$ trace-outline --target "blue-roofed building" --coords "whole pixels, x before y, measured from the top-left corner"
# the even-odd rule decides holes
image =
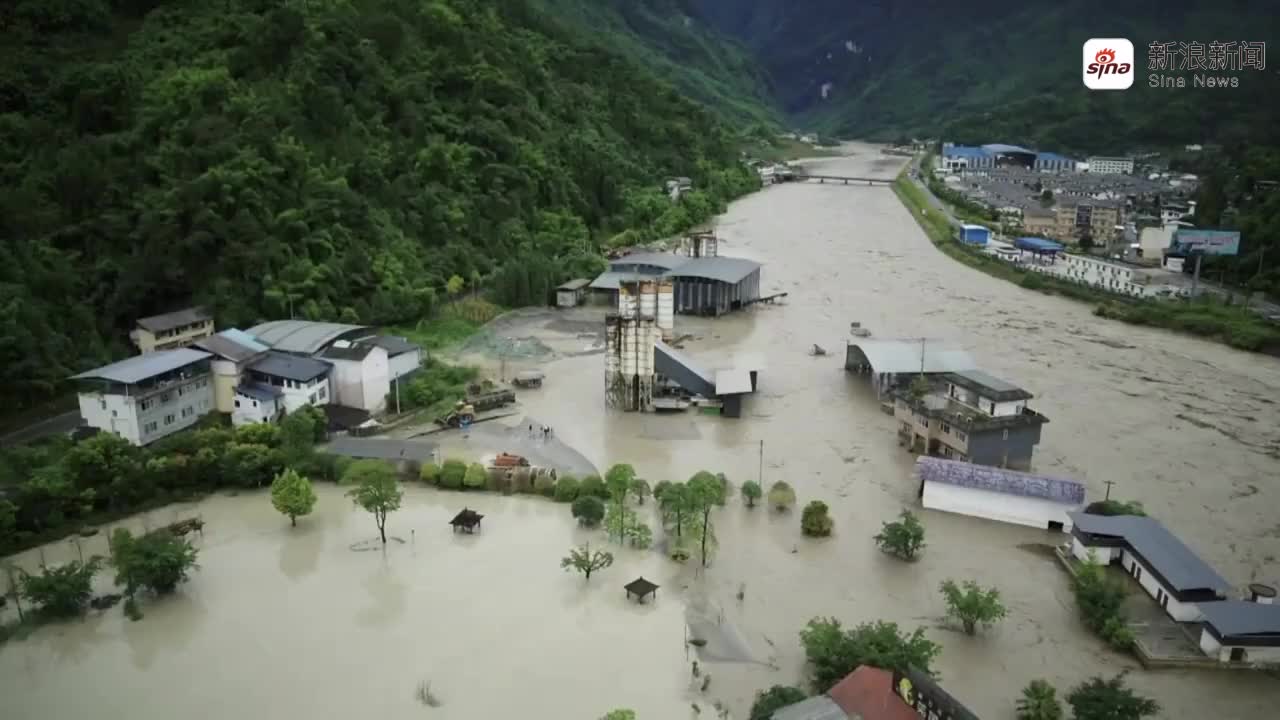
[[[985,226],[972,224],[962,224],[959,229],[958,234],[958,238],[962,243],[979,246],[986,246],[990,240],[991,230]]]
[[[1210,604],[1228,597],[1233,589],[1232,585],[1202,560],[1157,520],[1143,516],[1110,516],[1076,513],[1072,517],[1072,555],[1084,561],[1091,551],[1099,562],[1118,565],[1139,583],[1173,619],[1182,622],[1194,622],[1203,619],[1201,604]]]
[[[995,167],[995,156],[987,150],[981,147],[963,146],[944,143],[939,159],[937,169],[949,172],[963,172],[969,170],[990,169]]]
[[[1070,530],[1072,523],[1070,514],[1083,508],[1086,494],[1084,485],[1076,480],[1038,475],[941,458],[922,456],[917,459],[916,474],[920,484],[920,494],[923,507],[1009,523],[1054,530]]]
[[[1078,167],[1077,161],[1069,157],[1055,153],[1049,152],[1040,152],[1035,154],[1033,169],[1042,172],[1052,172],[1056,173],[1071,172],[1076,172]]]
[[[1079,166],[1074,159],[1056,153],[1042,152],[1019,146],[999,143],[985,144],[981,146],[967,146],[944,143],[937,164],[936,170],[951,172],[961,172],[977,170],[988,170],[1005,167],[1019,167],[1042,172],[1076,172]]]

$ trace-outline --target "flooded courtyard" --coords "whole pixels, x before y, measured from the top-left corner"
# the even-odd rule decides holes
[[[605,537],[574,528],[567,507],[538,499],[411,490],[387,529],[400,539],[383,551],[359,551],[376,533],[372,520],[332,488],[322,488],[317,513],[292,530],[261,495],[213,498],[194,507],[159,510],[157,525],[176,513],[201,513],[207,522],[198,571],[176,597],[144,605],[145,619],[131,624],[117,609],[44,629],[0,648],[0,707],[5,718],[283,717],[596,718],[612,707],[632,707],[643,720],[713,716],[716,700],[742,718],[756,690],[804,678],[798,632],[813,616],[834,616],[849,624],[882,619],[925,629],[944,648],[936,664],[943,685],[983,718],[1011,718],[1018,691],[1035,677],[1051,680],[1063,691],[1092,675],[1133,669],[1129,684],[1161,702],[1165,719],[1268,717],[1280,701],[1280,683],[1253,672],[1142,671],[1134,660],[1110,652],[1079,624],[1064,574],[1046,550],[1064,536],[925,511],[928,546],[918,563],[904,564],[881,555],[871,542],[881,523],[916,503],[911,461],[863,380],[841,369],[849,322],[860,322],[878,337],[940,337],[968,349],[983,369],[1034,392],[1032,406],[1049,417],[1034,469],[1084,480],[1097,499],[1111,480],[1113,497],[1137,500],[1236,584],[1280,581],[1280,362],[1196,339],[1094,318],[1087,305],[1024,290],[961,265],[935,250],[888,187],[781,185],[741,200],[720,220],[721,253],[762,261],[762,293],[788,292],[787,301],[711,321],[677,317],[677,333],[693,335],[683,351],[708,368],[728,366],[735,352],[764,356],[758,391],[745,402],[743,419],[606,412],[598,310],[522,312],[503,321],[500,334],[537,339],[524,354],[506,356],[477,345],[465,355],[497,375],[537,367],[548,375],[542,389],[519,393],[525,414],[551,426],[573,468],[629,462],[649,481],[684,480],[701,469],[724,473],[734,482],[787,480],[802,503],[818,498],[831,505],[836,536],[816,542],[799,535],[799,515],[745,509],[736,497],[714,517],[721,548],[706,573],[673,565],[658,553],[616,549],[617,563],[587,583],[557,566],[571,544]],[[970,638],[947,625],[937,584],[950,577],[1000,588],[1010,617],[990,631]],[[524,419],[516,416],[465,439],[452,432],[428,436],[449,455],[492,452]],[[851,157],[820,161],[833,174],[893,176],[902,162],[857,145]],[[702,653],[712,685],[702,694],[691,680],[687,631],[714,636]],[[482,536],[452,536],[446,523],[465,504],[486,514]],[[641,574],[663,585],[656,601],[639,606],[623,598],[622,585]],[[74,556],[74,545],[62,542],[45,550],[49,562]],[[415,697],[424,683],[441,704],[433,708]],[[825,358],[806,354],[815,342],[832,352]]]

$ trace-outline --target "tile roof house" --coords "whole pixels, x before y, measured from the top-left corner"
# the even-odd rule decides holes
[[[864,665],[857,668],[825,693],[775,711],[770,720],[977,720],[976,716],[943,689],[927,674],[916,670],[900,673]]]

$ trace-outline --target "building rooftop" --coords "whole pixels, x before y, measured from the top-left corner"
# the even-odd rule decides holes
[[[733,284],[739,282],[762,266],[757,262],[740,258],[718,256],[712,257],[686,258],[686,262],[665,273],[663,277],[692,277],[708,279]]]
[[[590,285],[591,280],[583,278],[579,278],[563,283],[556,288],[559,290],[574,291],[582,289]]]
[[[212,320],[212,316],[204,307],[194,307],[139,319],[135,323],[143,329],[153,333],[160,332],[200,322]]]
[[[749,393],[753,390],[750,377],[750,371],[743,369],[729,369],[727,370],[716,370],[715,375],[715,391],[717,395],[728,395]]]
[[[920,340],[865,339],[849,343],[849,353],[855,357],[859,355],[879,374],[889,373],[896,374],[919,372],[923,371],[927,373],[957,372],[976,368],[976,364],[966,351],[945,347],[940,341]]]
[[[268,347],[249,334],[237,329],[226,329],[209,337],[194,341],[193,346],[206,351],[221,358],[235,362],[241,362],[267,351]]]
[[[991,144],[983,144],[982,149],[990,153],[1013,153],[1036,154],[1036,151],[1019,146],[997,143]]]
[[[844,713],[846,717],[870,720],[920,720],[919,715],[895,693],[893,672],[864,665],[857,668],[831,688],[827,694]]]
[[[619,290],[621,282],[627,279],[635,277],[635,273],[631,273],[615,271],[607,271],[596,277],[589,285],[590,289],[597,290]]]
[[[135,384],[157,376],[162,375],[211,357],[209,353],[189,348],[157,351],[135,356],[91,370],[74,375],[69,379],[90,380],[102,380],[124,384]]]
[[[1200,603],[1198,606],[1204,616],[1204,622],[1219,639],[1232,638],[1280,641],[1280,605],[1259,603],[1242,600],[1225,600],[1221,601]]]
[[[247,331],[264,344],[276,350],[310,355],[316,353],[335,340],[345,335],[372,330],[365,326],[301,320],[279,320],[264,323],[251,328]]]
[[[1062,252],[1065,248],[1064,244],[1042,238],[1030,237],[1021,237],[1014,240],[1014,247],[1020,249],[1034,252],[1051,253]]]
[[[262,383],[247,382],[249,383],[243,383],[236,388],[236,392],[255,399],[266,402],[272,401],[277,397],[283,395],[283,389]]]
[[[1176,591],[1213,590],[1224,596],[1231,591],[1232,586],[1154,518],[1138,516],[1104,516],[1080,512],[1070,514],[1074,524],[1073,532],[1120,538]]]
[[[1029,392],[1013,384],[982,371],[977,369],[945,374],[943,379],[955,385],[979,392],[986,398],[1000,402],[1004,402],[1030,399],[1034,396]]]
[[[306,382],[328,373],[332,367],[329,362],[272,351],[247,366],[249,370],[263,374],[301,382]]]
[[[849,720],[849,715],[827,695],[817,695],[777,710],[771,715],[770,720]]]
[[[668,252],[634,252],[618,258],[610,259],[609,264],[611,269],[616,269],[615,266],[626,267],[637,265],[646,265],[659,267],[669,270],[680,266],[691,258]]]
[[[1005,494],[1042,499],[1068,505],[1083,506],[1086,494],[1084,485],[1077,481],[1067,479],[1037,475],[993,467],[931,457],[924,456],[917,458],[916,471],[920,480]]]
[[[371,343],[347,343],[343,341],[337,341],[316,355],[316,356],[331,360],[340,360],[362,362],[378,346]]]
[[[926,414],[930,417],[939,419],[970,433],[1023,426],[1048,424],[1049,418],[1029,408],[1024,408],[1018,413],[1002,415],[992,415],[971,405],[959,401],[950,397],[935,384],[930,391],[919,403],[914,400],[909,388],[898,388],[893,391],[893,396],[907,402],[912,409]]]
[[[386,335],[381,335],[364,341],[382,348],[386,351],[389,357],[394,357],[403,354],[420,350],[419,346],[409,341],[405,337]]]

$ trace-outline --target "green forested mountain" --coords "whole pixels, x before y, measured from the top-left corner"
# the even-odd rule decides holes
[[[1120,3],[1101,0],[948,2],[944,0],[810,0],[801,4],[779,0],[695,0],[696,9],[710,25],[743,41],[767,71],[782,108],[813,128],[847,136],[890,135],[915,132],[943,135],[958,142],[995,141],[1034,144],[1072,152],[1120,152],[1138,146],[1158,146],[1239,139],[1278,141],[1279,80],[1273,67],[1239,72],[1240,88],[1147,88],[1147,46],[1153,41],[1266,41],[1280,30],[1275,4],[1261,0],[1227,0],[1209,5],[1188,0],[1138,0]],[[1135,86],[1126,92],[1091,92],[1082,85],[1080,66],[1082,42],[1092,37],[1123,37],[1132,40],[1138,60]]]
[[[735,123],[760,122],[771,126],[781,123],[781,115],[777,112],[767,76],[747,50],[736,43],[726,34],[715,30],[702,20],[692,0],[538,0],[548,12],[609,48],[640,62],[688,96],[701,103],[709,110]]]
[[[626,228],[643,236],[671,232],[709,216],[723,200],[752,188],[755,179],[737,164],[732,134],[709,114],[623,54],[543,13],[538,0],[217,0],[20,0],[0,9],[6,40],[0,48],[0,258],[0,394],[13,406],[40,399],[74,369],[123,351],[124,332],[136,317],[197,302],[213,307],[221,324],[248,324],[265,317],[299,316],[379,323],[413,320],[430,311],[446,278],[483,276],[508,303],[537,301],[549,283],[596,267],[601,239]],[[675,206],[658,192],[664,175],[692,176],[701,190]]]

